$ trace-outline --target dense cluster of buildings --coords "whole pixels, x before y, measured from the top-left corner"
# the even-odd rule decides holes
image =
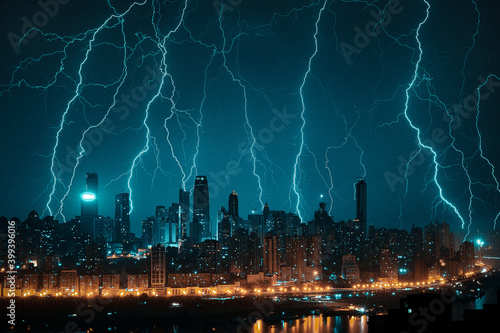
[[[216,223],[210,220],[208,180],[205,176],[197,176],[192,193],[183,189],[179,189],[179,202],[167,206],[156,206],[155,215],[142,220],[142,238],[130,232],[130,205],[128,192],[116,195],[114,218],[98,215],[98,174],[88,172],[85,191],[81,195],[81,215],[65,223],[60,223],[51,216],[40,218],[34,209],[24,221],[16,220],[16,261],[18,293],[22,295],[36,293],[75,295],[121,295],[147,292],[164,295],[177,294],[210,294],[230,293],[244,285],[260,286],[293,285],[318,282],[333,283],[343,286],[364,282],[398,283],[404,281],[417,281],[471,274],[475,271],[474,243],[466,242],[457,245],[448,224],[436,222],[421,228],[414,226],[409,230],[378,228],[367,226],[367,185],[363,179],[356,183],[356,219],[336,222],[326,209],[326,204],[321,202],[311,221],[303,221],[295,214],[271,209],[267,202],[260,213],[252,213],[245,219],[239,215],[237,192],[229,193],[228,207],[219,208]],[[3,216],[0,220],[0,274],[7,271],[7,219]],[[217,233],[213,234],[212,222],[217,224]]]

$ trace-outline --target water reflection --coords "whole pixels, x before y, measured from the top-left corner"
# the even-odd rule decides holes
[[[367,333],[368,331],[367,316],[341,316],[331,317],[320,315],[312,315],[299,319],[275,322],[276,323],[267,323],[259,319],[253,326],[252,329],[249,333],[306,333],[310,332],[321,333],[331,332],[338,333]]]

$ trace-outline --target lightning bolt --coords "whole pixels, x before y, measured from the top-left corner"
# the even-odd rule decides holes
[[[118,81],[119,83],[113,96],[113,103],[107,110],[101,121],[94,125],[89,127],[83,132],[78,145],[78,154],[75,165],[73,169],[69,184],[64,195],[60,201],[60,206],[55,216],[61,215],[65,223],[66,219],[63,213],[64,202],[71,190],[77,169],[84,155],[85,151],[83,146],[83,142],[87,134],[92,130],[100,127],[108,117],[111,111],[116,106],[118,94],[127,77],[128,71],[127,62],[131,54],[127,57],[127,52],[126,41],[123,22],[123,18],[133,7],[137,3],[133,3],[123,14],[118,14],[115,8],[113,8],[116,15],[111,16],[94,34],[89,46],[84,62],[81,64],[79,73],[80,79],[80,86],[82,81],[82,75],[81,71],[84,63],[87,61],[88,57],[92,50],[92,42],[95,40],[97,33],[103,30],[109,20],[113,18],[118,18],[120,21],[121,30],[123,37],[123,67],[120,79]],[[73,100],[68,105],[67,112],[72,102],[80,94],[76,94]],[[55,187],[53,187],[50,196],[51,199],[54,194]],[[47,205],[47,209],[50,205],[50,199]],[[105,88],[110,87],[106,85]],[[61,126],[60,130],[62,130]],[[55,154],[54,150],[53,154]]]
[[[424,148],[430,151],[433,157],[434,172],[433,181],[438,189],[440,200],[446,204],[456,215],[462,223],[462,228],[464,227],[465,221],[456,207],[444,196],[442,188],[438,180],[439,163],[437,160],[438,155],[434,149],[431,146],[424,144],[421,138],[421,129],[414,125],[408,113],[408,106],[410,98],[410,91],[414,87],[419,76],[420,64],[423,53],[421,42],[419,38],[420,30],[427,20],[429,16],[430,6],[429,2],[427,0],[423,0],[427,6],[425,19],[421,22],[419,24],[415,34],[415,38],[418,44],[418,59],[415,65],[415,69],[410,83],[405,91],[406,99],[403,114],[411,128],[415,130],[417,134],[416,137],[418,142],[419,150]],[[415,154],[407,164],[405,177],[407,183],[407,175],[410,161],[417,155]],[[407,188],[406,187],[405,196],[407,192]]]
[[[494,74],[490,74],[486,79],[483,84],[479,85],[477,88],[477,102],[476,119],[475,124],[479,141],[478,145],[481,158],[488,164],[491,169],[491,175],[495,183],[497,192],[500,193],[500,185],[495,175],[495,167],[488,158],[484,155],[482,139],[482,135],[479,126],[480,107],[481,95],[481,89],[488,83],[490,79],[494,78],[500,81],[500,77]],[[496,225],[499,217],[500,217],[500,210],[496,216],[494,220],[494,229],[496,229]]]
[[[479,29],[481,20],[481,14],[478,8],[477,4],[475,0],[471,0],[474,5],[475,10],[477,14],[477,21],[476,30],[473,36],[472,37],[473,41],[471,46],[466,53],[466,54],[463,61],[462,74],[462,79],[463,77],[460,93],[460,97],[461,95],[462,97],[465,84],[465,71],[467,60],[471,52],[472,51],[476,44],[476,38],[479,33]]]
[[[299,90],[301,102],[301,115],[300,115],[302,122],[300,129],[300,140],[299,151],[295,158],[295,162],[293,170],[293,184],[292,188],[297,198],[295,209],[298,216],[303,223],[305,221],[302,216],[300,209],[301,194],[299,189],[300,175],[298,176],[299,171],[300,173],[300,159],[305,145],[304,130],[306,124],[305,113],[305,106],[304,95],[303,90],[310,72],[311,72],[312,62],[318,51],[318,41],[317,36],[319,32],[319,23],[321,19],[322,14],[325,8],[328,1],[325,0],[319,12],[318,17],[315,23],[315,28],[314,39],[315,49],[313,53],[310,57],[308,63],[308,67],[306,73],[305,73]]]
[[[245,129],[249,137],[251,142],[249,150],[252,157],[253,165],[253,169],[252,171],[257,180],[259,191],[259,199],[260,207],[264,207],[263,196],[263,190],[261,182],[261,178],[257,171],[257,164],[258,160],[255,154],[255,147],[257,141],[255,137],[253,128],[251,125],[248,114],[248,106],[247,87],[243,84],[241,79],[236,77],[234,73],[230,70],[227,64],[227,59],[226,54],[230,51],[233,46],[233,43],[230,44],[230,48],[226,51],[227,42],[224,29],[222,23],[222,10],[219,16],[219,27],[221,31],[223,40],[223,44],[221,52],[223,59],[223,65],[224,67],[231,77],[232,81],[237,83],[241,88],[243,92],[244,104]],[[239,37],[239,35],[235,37],[235,39]]]
[[[166,43],[169,39],[182,25],[186,11],[188,0],[185,0],[178,24],[162,38],[158,30],[156,29],[157,45],[163,56],[161,62],[161,71],[163,75],[157,92],[148,102],[146,107],[145,116],[142,127],[146,129],[146,141],[144,146],[140,152],[135,157],[132,162],[132,166],[128,172],[127,186],[130,194],[130,215],[133,210],[133,192],[131,183],[135,168],[142,159],[143,155],[147,153],[150,147],[151,136],[151,132],[147,122],[149,115],[151,104],[159,97],[165,98],[162,94],[161,92],[167,76],[169,78],[172,89],[171,96],[166,98],[171,102],[172,107],[171,112],[175,107],[174,95],[176,90],[174,81],[172,76],[168,71],[168,66],[166,58],[168,51],[167,53]],[[165,124],[165,127],[168,133],[168,129]],[[172,149],[173,156],[177,159],[174,154]]]
[[[52,176],[52,187],[46,207],[43,213],[44,215],[47,210],[51,216],[52,212],[50,206],[55,194],[57,183],[61,182],[55,170],[57,161],[56,154],[60,139],[61,131],[62,133],[71,106],[80,96],[81,91],[84,86],[83,81],[82,70],[89,57],[96,38],[97,34],[103,30],[114,17],[122,24],[122,18],[130,11],[132,7],[139,4],[141,5],[145,3],[138,3],[134,2],[127,11],[120,15],[113,15],[106,20],[101,26],[94,31],[88,44],[89,46],[85,54],[85,58],[80,64],[78,72],[79,81],[76,87],[74,96],[67,104],[67,106],[61,118],[58,129],[56,133],[56,141],[52,153],[50,169]],[[73,169],[71,180],[66,193],[61,200],[58,212],[65,219],[64,215],[62,213],[62,208],[64,200],[67,196],[71,188],[71,187],[77,167],[83,155],[84,151],[82,144],[84,136],[90,130],[102,124],[110,112],[111,108],[109,108],[105,116],[98,125],[89,127],[84,133],[79,145],[80,151],[77,160],[77,164]],[[120,88],[126,75],[126,72],[122,74],[122,79],[119,85]],[[54,82],[62,69],[56,74]],[[115,103],[118,89],[114,96]],[[66,57],[66,52],[64,52],[64,57]]]

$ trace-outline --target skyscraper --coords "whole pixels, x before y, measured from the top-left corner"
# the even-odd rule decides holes
[[[98,213],[98,173],[86,173],[86,188],[84,192],[81,197],[82,198],[81,213],[81,217],[93,217],[93,218],[97,217]]]
[[[200,243],[204,239],[210,238],[210,226],[209,203],[209,195],[208,182],[206,176],[196,176],[193,194],[193,235],[196,243]]]
[[[81,196],[81,230],[82,234],[90,235],[92,239],[96,239],[98,232],[98,227],[96,224],[98,213],[98,173],[86,173],[86,187],[84,191]]]
[[[179,229],[180,239],[185,239],[189,236],[188,233],[188,226],[190,219],[190,195],[189,191],[185,191],[181,189],[179,189],[179,203],[181,211],[181,216]]]
[[[356,218],[360,223],[362,227],[363,237],[366,238],[367,232],[367,183],[362,179],[356,183]]]
[[[238,195],[237,195],[234,190],[229,196],[229,201],[228,208],[229,206],[228,212],[228,216],[231,222],[231,226],[233,232],[234,231],[239,227],[238,222],[239,218],[238,211]]]
[[[129,193],[121,193],[116,195],[115,206],[115,242],[124,242],[128,241],[130,232],[130,223],[129,214],[130,210],[129,199]]]
[[[229,201],[228,205],[229,209],[228,210],[228,214],[233,216],[234,220],[237,220],[239,216],[238,213],[238,194],[233,191],[229,196]]]

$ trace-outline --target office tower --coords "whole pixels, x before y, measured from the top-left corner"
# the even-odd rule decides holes
[[[154,226],[156,219],[152,217],[147,218],[147,219],[142,221],[142,243],[144,247],[149,247],[156,243],[155,243],[153,238],[154,234]]]
[[[239,227],[238,222],[239,218],[238,207],[238,195],[237,195],[234,190],[229,196],[228,207],[228,216],[231,224],[231,228],[233,232],[234,231]]]
[[[230,241],[232,233],[231,225],[227,210],[222,206],[218,213],[218,240],[221,244],[221,265],[223,266],[222,271],[229,271],[230,261]]]
[[[164,246],[158,244],[152,247],[151,252],[151,288],[163,288],[166,284],[166,250]]]
[[[366,238],[367,230],[367,186],[365,181],[362,179],[356,183],[356,218],[360,223],[362,227],[363,237]]]
[[[98,231],[96,230],[97,224],[96,220],[98,215],[98,177],[97,173],[86,173],[86,187],[85,191],[81,194],[81,233],[91,235],[94,240],[96,239]]]
[[[219,223],[218,228],[218,239],[222,244],[223,248],[225,246],[227,247],[229,243],[229,238],[231,237],[232,233],[232,227],[229,220],[228,213],[223,206],[221,208],[218,213],[218,219]]]
[[[193,194],[193,233],[194,239],[196,243],[201,243],[201,241],[205,239],[210,238],[210,226],[209,203],[209,195],[208,182],[206,176],[196,176]]]
[[[236,221],[238,218],[239,217],[238,212],[238,194],[233,191],[229,196],[228,210],[228,214],[233,216],[234,220]]]
[[[129,214],[130,210],[129,199],[129,193],[121,193],[116,195],[115,206],[115,236],[116,234],[115,242],[125,242],[129,240],[130,228],[130,223]]]
[[[180,239],[185,239],[189,236],[188,231],[188,224],[190,220],[190,195],[189,191],[185,191],[181,189],[179,191],[179,203],[181,210],[181,216],[179,230],[180,235]]]
[[[168,211],[168,215],[166,219],[166,236],[165,242],[172,246],[178,246],[178,240],[181,239],[179,232],[180,232],[182,215],[181,208],[179,203],[172,203],[171,207],[169,207]]]
[[[82,199],[81,212],[82,217],[97,217],[98,213],[98,173],[86,173],[86,187],[85,191],[82,195]]]

